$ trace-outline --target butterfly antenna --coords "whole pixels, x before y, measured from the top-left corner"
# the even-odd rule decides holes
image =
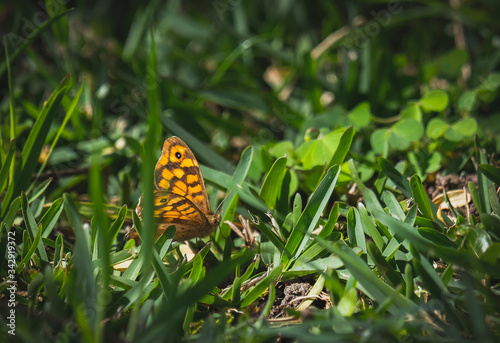
[[[232,188],[226,195],[219,205],[218,206],[216,210],[216,213],[219,213],[221,210],[221,208],[223,204],[227,198],[231,193],[233,190]]]

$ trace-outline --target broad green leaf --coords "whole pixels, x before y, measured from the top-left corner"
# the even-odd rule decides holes
[[[316,166],[324,166],[326,162],[331,160],[339,146],[342,136],[346,130],[342,129],[338,129],[325,135],[321,135],[315,141],[308,141],[301,145],[296,151],[297,155],[302,159],[304,170],[308,170]],[[338,160],[344,152],[345,147],[343,147],[342,151],[337,158]],[[347,139],[349,137],[348,133]]]
[[[470,230],[467,234],[466,241],[465,239],[465,244],[469,251],[472,251],[477,257],[481,257],[481,255],[485,253],[493,242],[490,235],[489,236],[488,231],[480,228],[474,228],[474,230]],[[497,224],[499,221],[497,219]]]
[[[389,138],[389,144],[391,148],[400,151],[402,151],[410,149],[411,143],[407,138],[391,131],[391,134]]]
[[[421,123],[422,121],[422,112],[419,105],[417,103],[411,102],[407,104],[407,106],[400,114],[400,119],[413,119]]]
[[[370,143],[375,153],[376,153],[385,157],[388,155],[389,147],[390,130],[383,128],[381,129],[377,129],[371,134],[370,139]]]
[[[444,138],[452,142],[459,142],[463,141],[464,137],[463,136],[460,132],[451,127],[450,126],[446,132],[445,131]]]
[[[449,127],[449,124],[442,120],[442,119],[435,117],[437,118],[433,118],[428,122],[426,130],[426,134],[429,138],[434,139],[436,139],[440,137],[445,134]]]
[[[462,135],[467,137],[471,137],[472,136],[476,133],[477,129],[477,123],[475,119],[473,118],[465,118],[460,120],[452,125],[452,129],[458,132]]]
[[[469,90],[471,91],[467,91],[460,95],[459,100],[458,98],[457,105],[458,109],[462,112],[470,112],[474,110],[476,108],[478,100],[477,98],[477,94],[476,90]]]
[[[347,116],[352,122],[354,126],[354,129],[359,130],[367,126],[370,122],[370,121],[372,114],[370,108],[370,104],[367,102],[362,102],[349,112]]]
[[[443,76],[452,78],[457,76],[460,72],[465,64],[469,61],[468,51],[464,49],[452,49],[445,49],[444,53],[436,57],[433,57],[433,63],[435,63],[438,69],[438,75],[443,75]]]
[[[101,323],[105,316],[106,306],[105,298],[108,292],[109,278],[112,269],[111,266],[109,253],[111,249],[112,242],[109,232],[109,220],[104,211],[105,198],[104,200],[105,188],[102,178],[101,159],[101,150],[96,150],[92,152],[90,159],[91,166],[89,176],[89,187],[90,197],[93,203],[93,210],[94,214],[91,222],[92,234],[96,228],[97,233],[91,236],[93,249],[92,256],[93,261],[97,255],[100,263],[98,268],[101,272],[97,275],[99,287],[97,288],[98,296],[94,305],[96,309],[94,323]],[[103,337],[102,327],[94,331],[95,336]],[[122,216],[127,212],[125,211]]]
[[[428,174],[434,173],[440,169],[442,165],[442,161],[443,159],[442,154],[437,151],[434,151],[428,159],[427,162],[428,165],[425,171]]]
[[[414,142],[422,138],[424,132],[423,127],[421,123],[414,119],[402,119],[392,126],[391,131],[391,138],[395,135],[401,137],[410,142]]]
[[[500,73],[496,72],[493,72],[481,81],[481,85],[479,86],[478,90],[482,92],[493,92],[497,90],[500,86]]]
[[[441,90],[432,90],[427,93],[424,96],[419,102],[422,108],[427,112],[432,111],[441,112],[447,107],[448,103],[448,94]]]
[[[284,140],[286,141],[279,141],[275,143],[270,147],[269,147],[268,151],[270,155],[277,158],[284,157],[289,157],[293,156],[294,150],[292,141],[288,141]]]

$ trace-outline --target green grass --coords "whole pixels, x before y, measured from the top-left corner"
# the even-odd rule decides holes
[[[499,200],[500,96],[497,3],[490,1],[465,2],[453,10],[441,1],[388,3],[381,1],[327,2],[245,2],[217,0],[211,3],[134,1],[122,8],[108,2],[74,2],[67,6],[48,0],[45,7],[24,0],[0,5],[4,59],[0,65],[0,78],[5,91],[0,96],[0,272],[0,340],[8,342],[96,342],[231,341],[352,342],[381,341],[496,342],[500,337],[500,204]],[[192,259],[185,258],[171,228],[155,241],[153,210],[153,171],[164,139],[176,134],[188,144],[200,162],[213,211],[222,203],[222,224],[210,237],[186,242],[196,252]],[[450,210],[441,212],[429,197],[441,176],[462,177],[459,185],[447,184],[441,192]],[[465,208],[454,208],[445,191],[466,189],[471,199]],[[125,239],[125,230],[134,223],[144,242],[138,247]],[[133,210],[143,194],[142,222]],[[306,284],[307,292],[288,294],[290,288]],[[277,319],[274,315],[286,297],[288,302]],[[126,270],[114,268],[125,260],[131,262]],[[450,27],[462,27],[464,36]]]

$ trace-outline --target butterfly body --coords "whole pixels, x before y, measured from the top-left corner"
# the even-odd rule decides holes
[[[194,238],[207,236],[217,228],[221,219],[220,212],[215,214],[211,211],[205,186],[197,160],[191,150],[180,138],[174,136],[167,139],[164,143],[161,156],[155,167],[154,216],[157,223],[157,237],[161,235],[166,229],[172,225],[176,227],[175,241],[182,241]],[[137,232],[133,229],[127,233],[127,238],[138,240]],[[141,198],[137,206],[136,212],[140,218],[142,214]]]

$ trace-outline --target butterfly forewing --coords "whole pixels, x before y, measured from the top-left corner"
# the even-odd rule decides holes
[[[157,236],[164,232],[169,226],[173,225],[177,228],[174,240],[179,241],[191,239],[197,237],[204,237],[210,234],[220,223],[220,213],[214,214],[210,208],[204,182],[195,156],[183,141],[177,137],[170,137],[163,145],[162,154],[155,167],[155,191],[154,196],[155,206],[154,215],[158,223]],[[132,228],[127,234],[128,239],[134,238],[138,243],[138,233]],[[141,217],[142,211],[140,200],[135,212]]]
[[[204,213],[212,213],[209,205],[205,187],[198,163],[194,155],[184,142],[179,137],[171,137],[164,142],[161,157],[157,163],[155,170],[155,186],[158,191],[165,191],[185,197],[200,210]]]

